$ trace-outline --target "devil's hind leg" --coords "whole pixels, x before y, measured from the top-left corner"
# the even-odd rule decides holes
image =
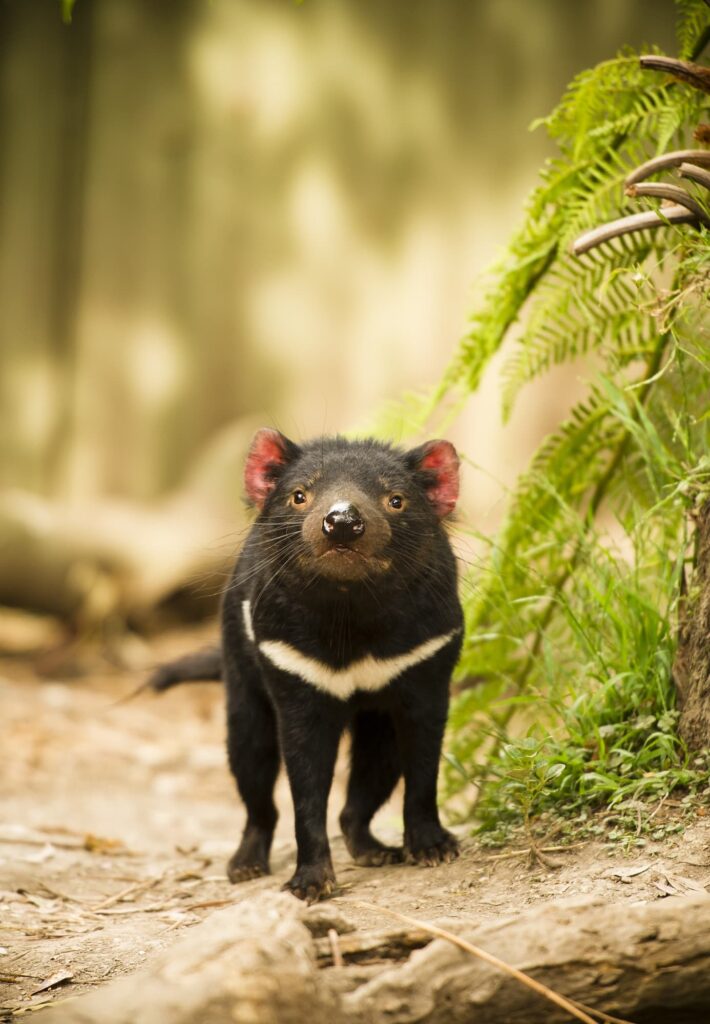
[[[373,836],[370,829],[371,819],[380,806],[388,799],[402,773],[393,721],[387,712],[374,709],[357,712],[352,725],[351,769],[345,806],[339,819],[348,851],[360,866],[374,866],[401,861],[404,854],[400,848],[386,846]]]

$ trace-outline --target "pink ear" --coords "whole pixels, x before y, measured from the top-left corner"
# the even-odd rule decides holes
[[[459,459],[454,446],[446,440],[434,440],[425,443],[408,454],[410,462],[414,468],[425,473],[427,477],[426,493],[438,517],[442,518],[451,513],[455,507],[459,493]]]
[[[245,465],[245,486],[248,498],[260,511],[275,487],[280,470],[294,457],[298,450],[296,446],[277,430],[262,427],[255,435],[252,441]]]

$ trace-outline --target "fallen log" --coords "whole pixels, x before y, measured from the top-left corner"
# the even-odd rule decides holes
[[[472,931],[462,929],[460,935],[571,1000],[607,1014],[645,1024],[672,1020],[674,1024],[695,1024],[710,1017],[710,930],[707,926],[710,904],[706,895],[691,899],[675,898],[645,904],[572,902],[549,904]],[[377,1020],[407,1024],[472,1024],[568,1024],[569,1015],[525,988],[513,978],[460,951],[445,940],[437,939],[423,950],[413,953],[406,964],[386,971],[342,999],[343,1019],[364,1024]]]
[[[150,504],[108,497],[48,498],[15,489],[0,493],[0,604],[55,616],[81,634],[108,620],[128,621],[144,627],[157,607],[180,598],[192,612],[215,610],[247,521],[241,498],[242,465],[256,424],[249,417],[226,428],[210,442],[182,486]]]
[[[370,948],[386,961],[382,967],[345,966],[318,968],[326,962],[324,939],[314,938],[306,924],[309,911],[287,895],[267,893],[212,915],[134,975],[111,983],[97,991],[32,1015],[39,1024],[180,1024],[198,1020],[218,1024],[301,1024],[380,1024],[566,1024],[571,1016],[505,973],[460,950],[445,939],[437,939],[398,962],[406,948],[424,941],[419,928],[392,933],[390,964],[384,934],[337,937],[341,949]],[[458,934],[558,993],[589,1008],[586,1013],[602,1013],[639,1024],[691,1024],[710,1019],[710,903],[706,894],[640,903],[567,902],[551,904],[474,928],[457,924]]]
[[[304,907],[290,895],[269,893],[247,900],[233,908],[217,911],[154,959],[140,972],[115,980],[99,990],[32,1015],[33,1021],[57,1024],[192,1024],[199,1022],[219,1024],[331,1024],[335,1020],[333,999],[315,967],[312,935],[300,920]]]

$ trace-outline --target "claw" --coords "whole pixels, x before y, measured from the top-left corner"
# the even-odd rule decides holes
[[[389,847],[383,847],[365,851],[354,857],[354,861],[356,865],[366,867],[376,867],[398,863],[402,863],[404,859],[404,853],[401,848]]]
[[[330,866],[323,867],[319,865],[307,865],[298,869],[292,878],[282,886],[282,891],[286,891],[310,905],[321,899],[327,898],[333,894],[336,888],[336,882]]]
[[[444,832],[442,838],[434,843],[422,848],[410,847],[406,849],[407,862],[429,867],[433,867],[443,863],[449,863],[458,858],[459,854],[459,845],[457,839],[449,833]]]
[[[256,864],[248,865],[232,865],[228,865],[227,873],[229,881],[234,884],[264,876],[269,873],[268,867]]]

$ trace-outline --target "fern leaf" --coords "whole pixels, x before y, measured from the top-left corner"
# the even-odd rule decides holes
[[[467,636],[462,657],[464,665],[481,663],[475,643],[476,634],[491,628],[501,636],[500,644],[490,646],[499,657],[502,649],[515,647],[510,640],[511,631],[506,621],[512,603],[536,595],[546,597],[561,567],[569,556],[569,550],[559,543],[560,523],[579,516],[587,497],[605,470],[610,452],[619,439],[622,430],[608,412],[606,396],[595,388],[589,397],[575,406],[568,418],[538,451],[528,472],[521,477],[511,499],[509,515],[496,541],[492,554],[490,572],[483,579],[477,578],[473,597],[467,603]],[[535,617],[535,608],[528,609],[532,621]]]
[[[710,9],[704,0],[676,0],[679,13],[677,36],[681,58],[694,60],[700,55],[710,36]]]
[[[504,418],[508,418],[520,388],[556,365],[576,359],[592,350],[610,346],[625,355],[625,362],[632,354],[639,358],[646,352],[656,332],[651,318],[639,321],[638,307],[653,300],[655,292],[650,278],[637,270],[649,254],[649,243],[643,238],[636,237],[632,248],[618,260],[616,272],[612,273],[605,262],[579,260],[567,257],[554,266],[539,287],[523,333],[518,339],[502,370]]]
[[[549,275],[555,273],[573,239],[596,224],[620,216],[624,210],[623,181],[631,170],[677,133],[690,116],[700,111],[701,101],[695,91],[678,83],[665,84],[640,68],[636,54],[626,53],[576,77],[556,110],[543,122],[549,133],[558,143],[561,155],[543,169],[540,183],[526,203],[527,221],[514,237],[503,257],[492,270],[480,307],[474,312],[469,329],[435,396],[438,401],[453,388],[465,393],[477,390],[484,370],[519,317],[529,295]],[[636,242],[622,237],[611,249],[626,259],[635,251]],[[645,236],[642,243],[648,248],[652,238]],[[561,345],[558,359],[564,358],[565,347]],[[544,370],[549,364],[543,360],[539,367]]]

